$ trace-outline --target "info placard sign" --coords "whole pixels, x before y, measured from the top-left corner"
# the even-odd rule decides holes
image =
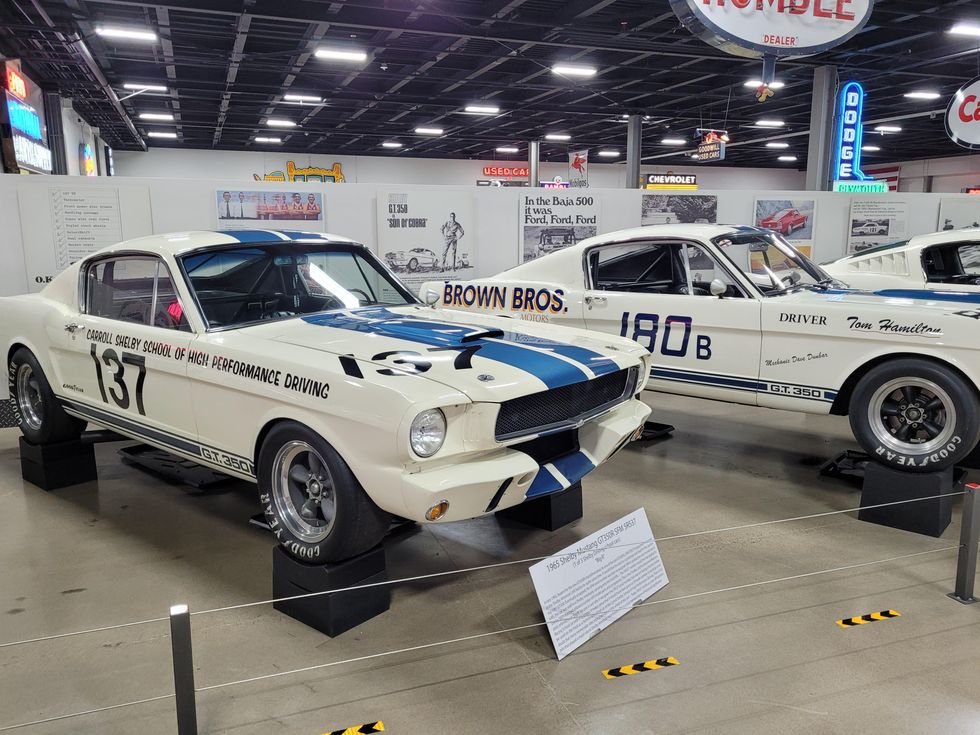
[[[561,552],[530,567],[531,577],[559,661],[624,615],[636,604],[645,600],[669,583],[645,510],[641,508],[585,538]]]

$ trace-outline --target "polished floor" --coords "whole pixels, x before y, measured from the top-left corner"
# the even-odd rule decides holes
[[[544,629],[539,627],[202,691],[198,696],[200,732],[233,734],[320,733],[380,720],[392,734],[451,733],[980,733],[980,605],[962,606],[944,596],[952,589],[956,554],[952,549],[859,568],[852,565],[957,545],[960,503],[956,503],[953,524],[940,540],[863,523],[849,513],[666,541],[660,545],[671,583],[652,599],[677,597],[846,566],[851,569],[643,607],[633,611],[559,663]],[[21,481],[15,430],[0,430],[0,643],[165,616],[173,603],[201,611],[269,598],[272,537],[246,523],[258,505],[245,484],[205,493],[159,481],[120,462],[113,444],[98,447],[99,480],[49,494]],[[816,477],[815,462],[853,444],[844,419],[808,416],[652,395],[657,417],[678,427],[672,440],[632,446],[585,481],[585,517],[554,534],[488,519],[419,530],[397,538],[388,550],[390,574],[399,578],[549,554],[642,506],[660,537],[855,507],[860,494],[842,482]],[[262,604],[193,617],[196,685],[205,687],[540,622],[541,616],[525,564],[401,584],[393,589],[392,610],[332,640]],[[173,687],[166,621],[0,649],[0,732],[10,725],[169,694]],[[18,729],[22,733],[174,734],[172,698]],[[603,679],[602,669],[673,655],[681,665],[613,680]],[[886,609],[898,610],[902,617],[849,629],[836,626],[835,620]]]

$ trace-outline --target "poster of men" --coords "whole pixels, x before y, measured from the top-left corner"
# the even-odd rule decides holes
[[[713,195],[659,194],[644,194],[642,198],[641,211],[641,226],[661,224],[688,223],[717,223],[717,197]]]
[[[595,197],[582,195],[565,190],[541,191],[531,194],[525,194],[520,197],[519,239],[520,247],[520,262],[526,262],[575,244],[587,238],[595,236],[599,231],[600,204]]]
[[[903,240],[908,238],[909,203],[905,201],[896,201],[889,197],[853,197],[851,201],[847,237],[847,254],[853,254],[874,246]]]
[[[954,199],[949,198],[940,200],[939,230],[952,230],[970,227],[980,227],[980,196],[972,195],[968,198]]]
[[[476,226],[472,196],[462,192],[411,191],[383,190],[378,195],[377,223],[378,227],[378,254],[395,273],[414,291],[424,282],[442,278],[448,280],[471,278],[475,275],[475,254]]]
[[[323,193],[306,191],[300,192],[295,191],[219,189],[215,191],[216,213],[219,228],[265,228],[278,225],[287,225],[292,228],[324,230]]]

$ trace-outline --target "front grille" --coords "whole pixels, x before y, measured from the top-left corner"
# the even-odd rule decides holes
[[[638,369],[634,367],[622,370],[590,380],[532,394],[502,402],[497,419],[495,433],[498,441],[531,434],[556,431],[590,417],[628,398],[634,391],[637,385]]]

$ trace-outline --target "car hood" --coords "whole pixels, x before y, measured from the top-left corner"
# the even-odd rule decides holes
[[[886,289],[874,291],[857,289],[800,289],[783,297],[794,303],[818,304],[823,303],[842,303],[855,306],[884,306],[891,309],[954,313],[966,309],[975,309],[980,303],[980,293],[972,293],[957,291],[937,291],[910,289]]]
[[[309,315],[249,328],[255,337],[341,356],[348,355],[377,366],[361,370],[367,378],[369,371],[385,378],[405,372],[433,380],[466,394],[471,400],[496,402],[584,381],[639,364],[646,351],[634,342],[617,337],[595,336],[583,330],[541,325],[512,319],[417,306],[398,307],[373,307]]]

